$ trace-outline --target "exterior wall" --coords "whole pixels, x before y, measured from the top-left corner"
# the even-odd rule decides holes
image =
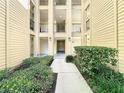
[[[10,0],[9,5],[9,11],[8,15],[9,13],[8,19],[9,23],[8,21],[8,31],[7,35],[8,33],[7,41],[8,39],[7,44],[7,48],[8,54],[7,52],[8,58],[7,66],[10,67],[15,66],[21,63],[23,59],[24,59],[30,56],[30,38],[28,26],[28,14],[27,16],[28,11],[26,10],[25,9],[18,1],[19,0]]]
[[[5,63],[7,63],[6,66],[8,67],[12,67],[17,65],[21,63],[23,59],[24,59],[30,56],[30,38],[28,26],[28,14],[27,16],[28,11],[17,1],[19,0],[1,0],[0,3],[0,21],[0,53],[0,68],[5,68]],[[8,11],[5,11],[6,10]]]
[[[116,0],[118,1],[117,6],[118,4],[118,42],[119,56],[119,62],[120,60],[119,65],[119,70],[122,72],[124,72],[124,10],[123,12],[124,8],[124,0]]]
[[[48,55],[48,39],[41,39],[40,42],[40,53],[43,54]]]
[[[111,47],[115,47],[115,37],[114,33],[115,35],[114,20],[114,0],[93,0],[92,3],[92,45],[104,46]]]
[[[119,71],[124,72],[124,11],[123,13],[124,7],[124,1],[122,0],[93,0],[89,3],[91,6],[91,12],[90,10],[91,18],[91,26],[90,24],[91,30],[91,45],[96,46],[105,46],[107,47],[118,48],[119,52],[119,62],[118,67]],[[84,6],[88,5],[87,4],[86,0],[84,0]],[[85,27],[87,25],[84,25],[84,29]],[[86,19],[84,16],[84,20]],[[85,29],[84,30],[85,32]]]
[[[77,46],[81,46],[81,37],[73,37],[72,40],[72,46],[71,51],[72,49],[72,54],[75,54],[75,50],[74,47]]]
[[[5,55],[6,57],[5,52],[5,48],[6,50],[5,46],[5,42],[6,40],[5,39],[6,35],[5,37],[6,33],[6,18],[5,20],[6,16],[6,0],[0,0],[0,68],[5,68],[5,57],[6,59]]]
[[[72,22],[75,23],[80,23],[81,21],[81,9],[79,9],[73,8],[72,13]]]

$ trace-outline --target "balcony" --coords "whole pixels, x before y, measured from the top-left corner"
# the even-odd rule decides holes
[[[74,33],[78,33],[76,32],[80,33],[81,31],[81,24],[75,23],[76,24],[72,24],[72,32]]]
[[[55,0],[54,3],[54,4],[58,6],[59,5],[63,5],[61,6],[66,5],[66,0]]]
[[[40,24],[39,30],[41,38],[43,35],[43,37],[47,37],[48,35],[48,10],[40,10],[40,22],[39,26]]]
[[[40,0],[40,5],[43,6],[47,6],[48,4],[48,0]]]
[[[40,24],[40,33],[48,33],[48,24]]]
[[[72,0],[72,5],[75,6],[80,6],[81,4],[81,0]]]
[[[76,23],[72,24],[72,36],[75,37],[80,37],[81,35],[81,24],[79,23]]]
[[[41,24],[40,25],[40,35],[38,36],[46,38],[48,37],[48,24],[43,23]]]
[[[55,31],[54,30],[55,33],[55,37],[57,38],[61,38],[59,37],[65,38],[66,36],[66,34],[65,23],[57,23],[54,25]]]
[[[57,33],[65,33],[66,31],[65,32],[66,27],[65,20],[57,20],[55,26],[54,24],[54,29],[55,29]]]
[[[65,30],[58,30],[55,32],[60,33],[65,33]]]

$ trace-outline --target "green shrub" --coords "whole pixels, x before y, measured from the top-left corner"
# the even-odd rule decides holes
[[[78,46],[80,47],[75,47],[76,52],[77,56],[75,58],[75,62],[74,62],[89,84],[94,92],[95,93],[124,93],[124,75],[119,72],[117,72],[109,67],[108,68],[108,64],[110,64],[114,66],[116,66],[116,64],[118,61],[118,51],[116,49],[112,48],[101,47],[89,46]]]
[[[8,70],[3,70],[1,71],[0,72],[0,81],[2,81],[2,80],[7,78],[11,75],[10,74]]]
[[[79,47],[75,47],[75,49],[77,56],[78,63],[76,63],[77,67],[79,67],[79,68],[81,72],[81,73],[85,73],[92,76],[96,73],[98,72],[101,67],[101,65],[105,65],[109,64],[116,65],[116,64],[118,61],[117,57],[118,51],[116,49],[112,48],[101,47],[89,46],[77,46]]]
[[[47,56],[40,58],[40,63],[42,63],[44,65],[50,66],[52,63],[54,59],[53,60],[53,56]]]
[[[24,69],[36,64],[41,63],[44,65],[50,66],[53,60],[53,56],[46,56],[44,57],[34,57],[28,58],[24,60],[23,61],[23,62],[20,67],[19,69]]]
[[[24,69],[29,68],[29,67],[34,65],[40,63],[40,58],[36,57],[30,57],[32,58],[28,58],[24,60],[23,60],[22,64],[21,64],[18,66],[14,68],[9,68],[8,70],[4,70],[0,71],[0,81],[4,80],[2,79],[7,79],[8,78],[14,73],[19,70],[23,70]]]
[[[34,83],[24,76],[20,75],[19,76],[13,77],[10,78],[10,79],[2,81],[0,84],[0,93],[29,93],[30,90],[30,93],[36,93],[34,92],[35,91],[31,92],[34,88],[35,87]]]
[[[39,91],[45,93],[51,88],[54,80],[53,72],[52,72],[50,67],[49,67],[51,64],[53,60],[53,57],[51,56],[47,56],[45,57],[33,57],[25,59],[22,64],[18,67],[14,68],[12,71],[8,70],[9,71],[4,70],[0,72],[0,93],[38,93]],[[10,73],[11,72],[13,73]]]
[[[89,83],[95,93],[124,93],[124,78],[122,74],[118,72],[116,72],[110,69],[109,71],[105,73],[101,73],[93,77],[88,79],[89,81]]]
[[[0,84],[0,93],[38,93],[40,91],[44,91],[42,92],[46,93],[47,90],[51,88],[53,81],[53,73],[50,68],[46,66],[42,66],[42,64],[39,64],[35,65],[31,67],[21,71],[21,70],[14,73],[12,77],[6,80],[3,80]]]
[[[17,69],[24,69],[36,64],[40,63],[40,58],[38,57],[30,57],[32,58],[28,58],[24,60],[23,61],[20,67],[20,68]]]
[[[67,57],[66,55],[66,62],[73,62],[74,61],[74,57],[72,55],[68,55]]]

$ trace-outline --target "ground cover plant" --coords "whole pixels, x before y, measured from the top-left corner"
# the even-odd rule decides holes
[[[15,71],[12,71],[14,73],[12,73],[9,75],[8,75],[11,71],[6,71],[9,72],[5,74],[5,70],[1,71],[0,74],[0,93],[48,93],[48,92],[51,88],[55,80],[54,73],[52,72],[50,67],[46,64],[43,64],[46,63],[52,63],[50,62],[54,59],[53,58],[52,56],[46,56],[48,57],[44,57],[38,58],[34,57],[26,59],[25,59],[18,69],[16,67]],[[44,62],[45,63],[40,62],[42,61],[40,60],[45,59],[43,60]]]
[[[90,46],[77,46],[79,47],[75,47],[76,55],[73,62],[74,62],[83,76],[84,76],[88,83],[91,87],[94,92],[95,93],[124,93],[124,75],[116,70],[112,69],[117,67],[118,59],[118,50],[117,50],[113,48],[102,47]]]

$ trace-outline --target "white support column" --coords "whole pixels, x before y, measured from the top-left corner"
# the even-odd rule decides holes
[[[48,35],[49,33],[48,38],[48,54],[50,55],[54,55],[54,35],[53,37],[54,31],[54,26],[53,21],[54,23],[54,15],[53,14],[54,10],[53,12],[54,4],[53,0],[48,0]]]
[[[66,46],[66,55],[68,55],[72,53],[72,49],[71,45],[72,41],[72,34],[71,36],[72,30],[72,0],[66,0],[67,4],[67,8],[66,17],[66,25],[67,29],[66,27],[67,33]]]
[[[40,25],[39,27],[40,20],[40,16],[39,5],[39,0],[36,0],[35,13],[35,32],[36,34],[34,40],[34,56],[39,56],[40,54],[40,40],[39,33],[39,29]]]

